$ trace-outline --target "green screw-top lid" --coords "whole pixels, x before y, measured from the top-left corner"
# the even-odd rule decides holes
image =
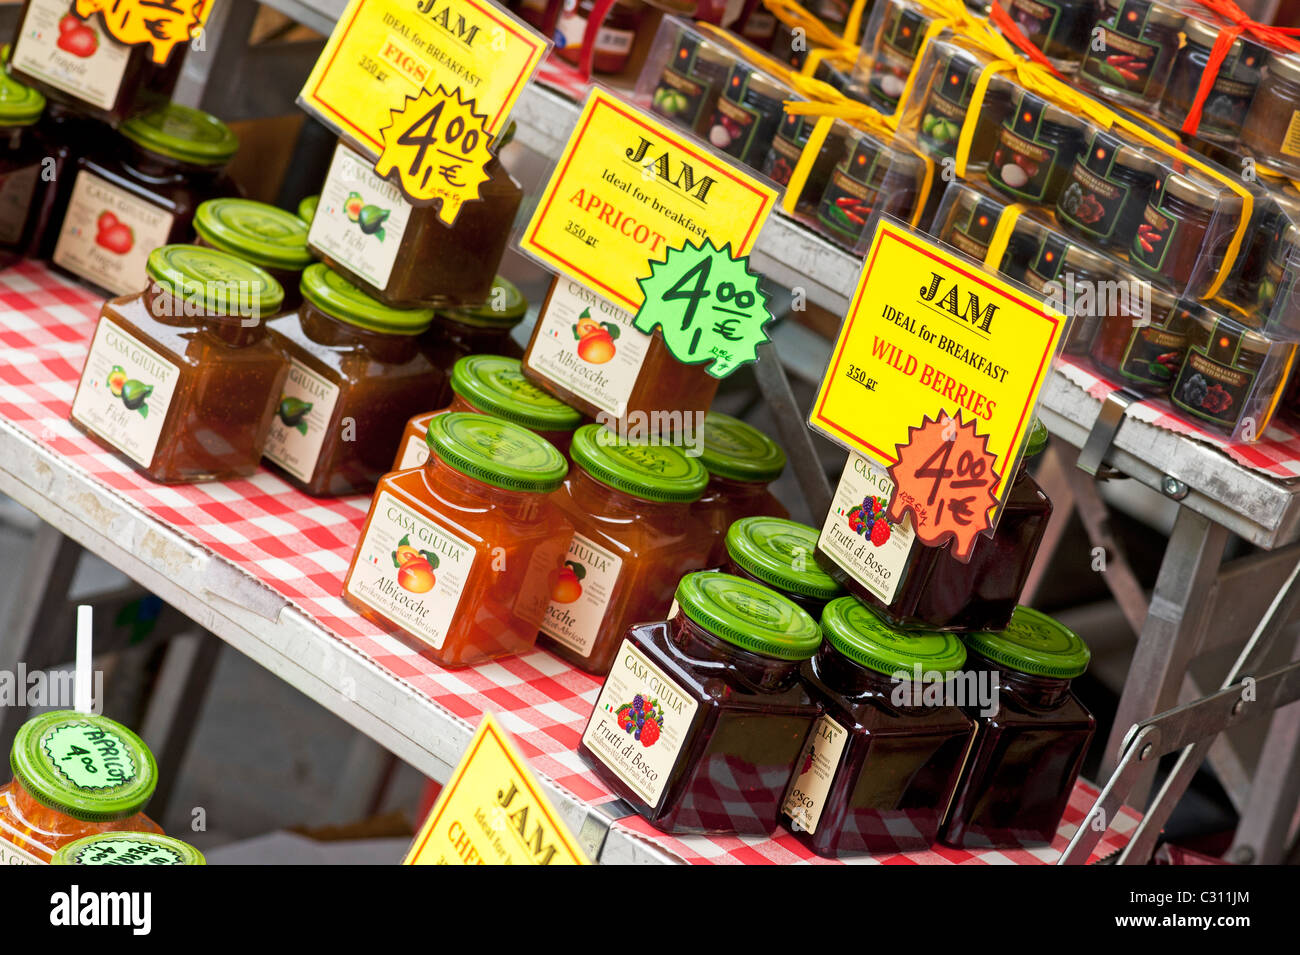
[[[1050,436],[1047,428],[1039,418],[1035,417],[1032,421],[1031,430],[1026,441],[1025,458],[1036,456],[1044,450]]]
[[[438,414],[429,423],[426,440],[432,450],[443,463],[473,478],[503,489],[535,493],[546,493],[558,489],[567,473],[568,465],[562,454],[549,442],[531,431],[495,416],[465,412]]]
[[[705,416],[703,432],[704,444],[701,461],[710,473],[726,479],[748,482],[769,482],[780,476],[786,466],[786,455],[779,445],[763,432],[736,418],[716,412],[710,412]]]
[[[934,631],[901,631],[892,627],[854,597],[846,596],[826,604],[821,620],[822,628],[830,645],[847,658],[867,668],[888,676],[904,672],[911,678],[918,663],[924,672],[947,672],[959,670],[966,660],[966,649],[954,634]]]
[[[52,865],[206,865],[206,860],[198,849],[178,839],[157,833],[120,831],[100,834],[81,838],[60,848],[52,858]]]
[[[999,632],[972,632],[963,636],[968,647],[991,661],[1025,674],[1065,679],[1077,677],[1086,671],[1090,660],[1090,650],[1077,634],[1049,616],[1026,606],[1017,606],[1006,629]]]
[[[264,268],[276,268],[298,271],[312,263],[313,259],[307,247],[308,224],[293,214],[268,204],[237,198],[220,198],[203,202],[197,208],[194,219],[195,233],[209,245],[238,256]]]
[[[802,660],[813,656],[821,642],[821,630],[811,615],[782,595],[760,584],[731,575],[713,571],[701,571],[683,576],[674,595],[681,611],[692,621],[723,640],[748,651],[784,660]]]
[[[534,431],[573,431],[583,422],[581,413],[538,388],[524,377],[519,359],[490,355],[473,355],[460,358],[452,368],[451,389],[481,412],[494,415]]]
[[[158,783],[155,759],[141,739],[121,724],[102,716],[66,710],[39,715],[20,726],[11,751],[11,767],[15,778],[39,803],[85,822],[104,822],[130,817],[144,808]]]
[[[494,279],[487,301],[481,305],[452,309],[439,310],[439,315],[457,323],[481,327],[510,327],[521,321],[527,310],[528,302],[516,286],[508,280],[498,275]]]
[[[226,124],[211,114],[175,103],[169,103],[124,121],[119,128],[120,133],[129,140],[152,152],[185,162],[201,165],[220,165],[228,161],[235,153],[239,144],[238,138]]]
[[[309,225],[313,222],[319,204],[320,194],[306,197],[300,201],[297,207],[297,216]]]
[[[780,590],[813,598],[829,600],[843,593],[841,585],[815,562],[814,555],[819,535],[815,528],[789,520],[755,515],[732,522],[725,539],[727,550],[733,561],[751,575]]]
[[[626,494],[648,501],[685,503],[697,500],[704,493],[709,476],[699,461],[686,455],[679,447],[625,440],[599,424],[588,424],[575,432],[570,451],[573,461],[596,480]]]
[[[371,331],[400,335],[416,335],[427,329],[432,322],[433,312],[428,309],[400,309],[390,307],[371,297],[323,263],[314,263],[303,270],[300,288],[304,298],[322,311],[337,319]]]
[[[201,304],[205,314],[235,315],[257,314],[270,315],[279,310],[284,298],[284,291],[279,282],[262,268],[224,251],[191,245],[173,244],[158,247],[149,254],[146,266],[147,275],[156,283],[187,303]]]
[[[21,83],[12,77],[6,69],[0,69],[0,125],[13,126],[31,125],[39,119],[45,107],[45,97],[37,90]],[[2,50],[4,62],[8,62],[8,44]]]

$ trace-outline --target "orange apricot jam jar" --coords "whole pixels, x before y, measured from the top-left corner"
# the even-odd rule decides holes
[[[726,535],[733,522],[746,517],[759,516],[790,518],[787,509],[771,492],[769,485],[781,475],[786,465],[786,456],[780,446],[763,432],[736,418],[717,412],[710,412],[704,417],[702,463],[709,474],[709,483],[704,493],[694,506],[695,513],[708,524],[713,537],[710,566],[717,566],[727,561]]]
[[[626,441],[598,424],[588,424],[575,433],[571,450],[575,466],[555,500],[576,530],[541,627],[543,642],[560,656],[588,672],[607,674],[624,631],[634,622],[666,618],[679,580],[685,573],[705,568],[711,541],[707,529],[691,512],[691,504],[705,488],[707,476],[699,461],[675,447]]]
[[[89,836],[65,845],[54,854],[51,864],[85,866],[108,865],[206,865],[206,860],[198,849],[178,839],[157,833],[124,831]]]
[[[140,738],[121,724],[102,716],[64,710],[45,713],[30,720],[19,729],[10,754],[14,780],[0,788],[0,864],[47,864],[60,848],[79,839],[114,831],[161,833],[160,827],[142,813],[157,784],[157,767],[153,756]]]
[[[573,535],[573,528],[550,495],[561,486],[569,467],[563,456],[548,441],[519,426],[493,416],[454,411],[433,417],[427,437],[432,452],[425,466],[386,474],[379,482],[343,587],[342,598],[368,620],[414,639],[429,658],[444,666],[463,666],[532,649]]]

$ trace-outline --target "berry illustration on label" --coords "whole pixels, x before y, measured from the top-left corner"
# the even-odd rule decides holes
[[[283,396],[277,408],[277,416],[286,427],[297,429],[304,437],[308,432],[308,427],[304,417],[312,410],[313,404],[294,397]]]
[[[617,325],[609,322],[599,323],[590,317],[590,309],[584,309],[572,330],[575,338],[579,343],[577,347],[577,356],[589,364],[603,364],[611,360],[616,352],[614,342],[619,336],[620,331]]]
[[[553,588],[551,598],[553,602],[562,603],[572,603],[580,597],[583,591],[580,581],[586,577],[586,570],[583,565],[575,561],[569,560],[559,573],[558,580]]]
[[[890,538],[891,526],[885,515],[885,500],[877,496],[869,496],[863,499],[862,505],[850,511],[847,516],[848,526],[855,533],[869,538],[875,547],[883,546]]]
[[[811,771],[814,763],[814,750],[810,747],[807,752],[802,766],[799,775],[805,775]]]
[[[652,746],[660,737],[664,721],[663,711],[656,700],[646,698],[640,694],[636,694],[631,703],[623,704],[616,712],[617,723],[619,727],[629,733],[646,748]]]
[[[355,191],[350,193],[344,203],[344,211],[350,221],[355,223],[363,234],[375,236],[381,243],[385,237],[385,231],[382,224],[390,217],[391,210],[383,209],[373,204],[366,204],[362,196]]]
[[[422,594],[432,589],[436,582],[436,578],[433,572],[439,565],[439,557],[431,552],[414,548],[410,543],[408,535],[404,535],[392,555],[394,566],[398,568],[397,581],[399,586],[411,593]]]
[[[94,243],[116,255],[124,255],[134,247],[134,231],[109,211],[104,209],[96,220],[97,232]]]
[[[107,384],[113,397],[121,397],[124,386],[127,380],[127,376],[122,366],[114,365],[107,378]]]
[[[69,11],[58,22],[59,37],[56,43],[57,48],[78,58],[85,59],[94,55],[99,45],[98,37],[94,30]]]

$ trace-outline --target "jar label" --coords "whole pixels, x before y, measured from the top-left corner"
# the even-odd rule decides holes
[[[376,175],[372,162],[341,143],[336,148],[308,236],[308,243],[377,289],[387,287],[408,222],[411,209],[398,188]]]
[[[1031,0],[1011,0],[1010,8],[1013,20],[1031,42],[1041,50],[1052,40],[1061,18],[1062,9],[1056,3]]]
[[[555,385],[580,397],[608,415],[623,418],[653,338],[633,327],[633,315],[595,295],[576,282],[562,277],[557,279],[538,322],[526,359],[527,366]],[[610,335],[611,326],[618,334]]]
[[[52,768],[72,786],[80,790],[95,791],[116,789],[134,780],[139,773],[131,754],[131,747],[121,736],[102,726],[87,722],[58,724],[41,739],[41,746]]]
[[[883,154],[874,146],[866,141],[860,141],[853,152],[834,170],[823,194],[817,218],[837,235],[855,244],[861,237],[868,219],[875,210],[879,194],[878,190],[870,185]]]
[[[371,516],[347,582],[347,592],[413,636],[438,650],[443,646],[474,563],[475,549],[467,542],[404,504],[388,491],[381,492],[372,505]]]
[[[1214,360],[1201,349],[1194,347],[1188,352],[1170,396],[1173,405],[1194,416],[1233,429],[1242,415],[1255,379],[1255,372],[1242,370]],[[1216,326],[1210,340],[1222,334]]]
[[[4,838],[0,838],[0,866],[25,865],[45,865],[49,864]]]
[[[585,746],[651,808],[657,808],[676,762],[687,741],[699,704],[631,642],[624,639],[582,737]]]
[[[155,248],[167,244],[174,220],[170,213],[86,171],[80,171],[77,176],[53,255],[55,263],[116,295],[122,295],[138,291],[147,284],[146,264],[149,255]]]
[[[1293,111],[1286,130],[1279,147],[1280,152],[1287,156],[1300,157],[1300,111]]]
[[[1072,165],[1068,182],[1057,203],[1057,213],[1089,236],[1108,238],[1114,230],[1122,211],[1129,200],[1130,188],[1126,185],[1115,183],[1101,177],[1085,166],[1083,158],[1078,158]]]
[[[550,603],[541,626],[542,632],[584,657],[590,654],[612,598],[622,566],[621,557],[583,536],[575,534],[558,581],[552,589]]]
[[[899,101],[915,63],[914,55],[898,53],[887,43],[880,48],[879,53],[872,65],[868,86],[869,98],[873,100],[873,105],[882,104],[885,112],[891,113],[899,106]]]
[[[802,830],[815,833],[848,738],[847,730],[829,716],[822,716],[814,725],[806,741],[798,763],[800,768],[789,784],[783,804],[783,813]]]
[[[421,436],[409,436],[406,440],[396,471],[423,466],[427,461],[430,455],[430,450],[426,439]]]
[[[1151,270],[1159,273],[1181,224],[1177,218],[1164,213],[1158,204],[1163,198],[1163,192],[1157,196],[1153,195],[1143,212],[1143,217],[1139,222],[1130,247],[1130,259]]]
[[[264,456],[303,482],[310,482],[314,473],[327,430],[330,426],[340,391],[339,387],[296,360],[291,360],[283,392],[280,397],[265,444]]]
[[[1140,97],[1144,95],[1153,78],[1153,68],[1160,53],[1160,46],[1134,38],[1145,33],[1145,27],[1135,30],[1131,36],[1116,31],[1104,22],[1100,26],[1103,37],[1099,50],[1091,48],[1080,69],[1083,74],[1107,86],[1114,87]],[[1123,16],[1125,3],[1121,3],[1121,8],[1115,19]],[[1178,41],[1177,32],[1173,30],[1172,41],[1176,45]],[[1131,9],[1130,14],[1139,12]]]
[[[132,50],[106,34],[97,18],[82,20],[70,11],[70,5],[64,0],[31,0],[19,31],[11,61],[12,66],[80,100],[104,110],[111,110],[116,101]]]
[[[915,536],[910,512],[905,514],[902,522],[896,524],[886,519],[885,510],[893,490],[893,483],[887,471],[863,456],[850,452],[818,542],[818,548],[887,606],[893,602],[904,574]]]
[[[733,157],[741,158],[746,156],[753,140],[759,129],[760,114],[757,110],[747,105],[735,103],[720,95],[710,122],[707,137],[710,143]]]
[[[102,318],[98,322],[71,410],[72,418],[147,469],[152,462],[180,376],[178,367],[109,320]]]
[[[556,26],[555,43],[557,49],[577,49],[581,47],[588,22],[587,16],[574,12],[565,12],[559,19]],[[602,26],[598,29],[594,45],[596,53],[620,55],[629,52],[633,46],[634,31],[617,29]]]
[[[28,215],[40,170],[40,164],[34,164],[0,176],[0,242],[13,246],[20,241],[28,219]]]
[[[999,144],[989,165],[987,175],[1002,190],[1020,198],[1035,202],[1043,201],[1048,189],[1049,181],[1058,151],[1057,147],[1031,141],[1019,135],[1004,125],[998,131]]]
[[[700,118],[706,105],[711,105],[715,84],[721,84],[727,64],[700,56],[699,41],[685,34],[677,47],[670,66],[664,68],[652,97],[652,111],[685,128],[692,128]]]
[[[184,859],[174,848],[148,841],[117,838],[90,843],[77,851],[74,861],[75,865],[184,865]]]
[[[1137,328],[1128,340],[1120,365],[1121,375],[1129,380],[1166,387],[1180,368],[1186,349],[1186,335],[1172,332],[1153,326]]]

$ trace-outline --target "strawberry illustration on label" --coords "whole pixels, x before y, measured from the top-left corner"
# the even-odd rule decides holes
[[[124,255],[134,247],[134,233],[130,226],[120,220],[112,213],[105,210],[97,219],[97,233],[94,243],[116,255]]]
[[[93,56],[98,50],[99,42],[96,32],[72,13],[68,13],[57,23],[60,35],[56,43],[57,47],[70,55],[83,59]]]

